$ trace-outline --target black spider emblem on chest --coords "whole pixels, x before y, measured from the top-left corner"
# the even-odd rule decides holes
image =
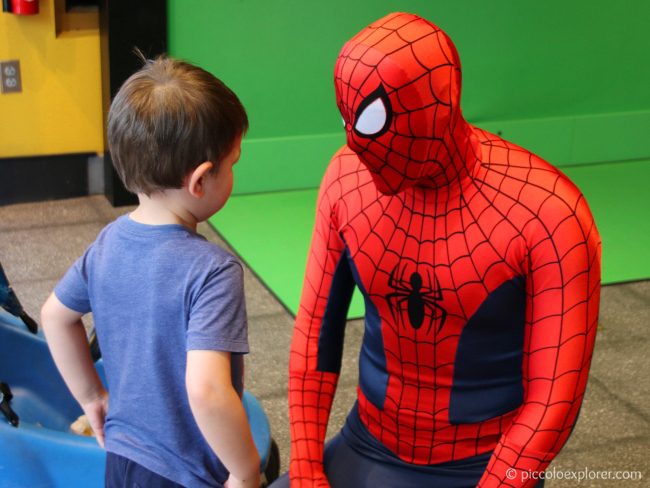
[[[397,322],[397,317],[407,316],[410,326],[417,331],[425,322],[425,318],[428,318],[427,333],[431,330],[433,323],[438,322],[437,332],[441,331],[447,316],[447,311],[437,303],[442,299],[442,291],[438,279],[427,270],[426,277],[429,284],[424,284],[422,275],[416,271],[410,274],[409,280],[405,280],[406,272],[406,267],[402,269],[398,276],[399,265],[396,265],[389,277],[389,286],[395,290],[386,296],[393,320]]]

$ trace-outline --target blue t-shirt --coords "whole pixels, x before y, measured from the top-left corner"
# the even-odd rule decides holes
[[[81,313],[92,312],[96,330],[102,352],[110,397],[105,427],[106,449],[129,459],[162,476],[188,487],[220,486],[228,477],[228,473],[202,436],[190,409],[185,386],[186,353],[190,350],[215,350],[232,352],[233,383],[241,395],[243,384],[243,353],[248,353],[247,324],[243,288],[243,273],[240,263],[229,253],[180,225],[144,225],[123,216],[105,228],[82,257],[78,259],[55,288],[55,294],[64,305]]]

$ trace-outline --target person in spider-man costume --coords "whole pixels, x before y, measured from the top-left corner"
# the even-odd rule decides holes
[[[461,71],[457,51],[448,36],[435,25],[414,15],[398,13],[381,18],[344,45],[335,67],[336,97],[345,125],[348,143],[334,155],[320,187],[315,228],[291,347],[289,393],[292,448],[290,466],[291,486],[481,486],[530,486],[563,446],[573,428],[585,391],[598,318],[600,283],[600,238],[584,196],[559,170],[522,148],[467,123],[460,112]],[[358,400],[341,432],[324,448],[326,429],[340,369],[347,309],[355,284],[365,298],[365,332],[359,358]]]

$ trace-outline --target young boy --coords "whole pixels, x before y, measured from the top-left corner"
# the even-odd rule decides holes
[[[232,167],[239,159],[241,139],[248,127],[246,112],[235,94],[211,74],[187,63],[163,57],[150,61],[126,81],[114,99],[109,113],[108,139],[114,165],[126,187],[139,195],[139,207],[108,225],[59,283],[42,308],[42,324],[55,362],[76,400],[80,403],[100,444],[107,449],[106,486],[177,487],[259,487],[259,461],[240,397],[242,393],[243,354],[248,352],[247,329],[241,265],[232,255],[196,234],[196,226],[219,210],[230,196],[233,180]],[[100,382],[91,361],[81,317],[91,310],[103,355],[110,397]]]

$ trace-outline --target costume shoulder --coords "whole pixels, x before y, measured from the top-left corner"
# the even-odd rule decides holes
[[[357,154],[344,144],[332,157],[322,180],[320,187],[321,196],[327,196],[332,200],[343,198],[352,191],[361,187],[373,181],[367,168],[361,162]]]
[[[474,127],[481,145],[481,167],[480,178],[486,187],[486,192],[492,193],[492,202],[503,207],[503,211],[512,209],[513,204],[517,203],[520,211],[535,217],[543,222],[548,221],[553,222],[572,216],[594,222],[589,211],[578,211],[580,207],[586,207],[586,203],[581,192],[571,180],[558,169],[529,151],[496,135]]]
[[[317,205],[319,213],[323,216],[329,215],[334,218],[334,223],[336,227],[342,226],[351,218],[356,215],[365,207],[379,198],[379,194],[369,170],[360,160],[357,154],[345,145],[335,153],[330,162],[321,183]]]

